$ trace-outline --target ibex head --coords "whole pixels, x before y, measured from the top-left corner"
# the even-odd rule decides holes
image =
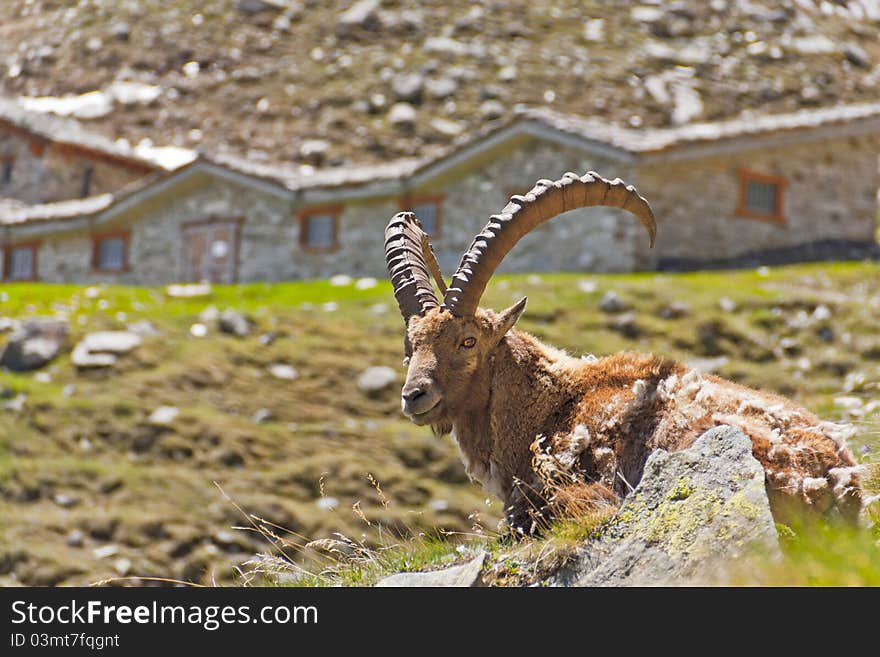
[[[402,411],[417,425],[429,424],[442,431],[469,409],[478,409],[487,396],[485,364],[491,359],[503,337],[513,326],[525,308],[526,298],[500,313],[478,308],[479,301],[492,275],[506,255],[521,238],[538,226],[563,212],[587,206],[606,206],[624,209],[635,215],[647,229],[653,246],[656,230],[654,216],[646,200],[621,180],[607,181],[593,171],[581,177],[568,172],[559,181],[541,180],[525,196],[513,196],[501,213],[492,217],[463,256],[456,272],[447,288],[426,235],[414,214],[406,212],[395,215],[385,231],[386,261],[398,303],[406,324],[405,350],[408,362],[408,373],[402,392]],[[442,305],[436,295],[431,280],[432,275],[443,296]]]

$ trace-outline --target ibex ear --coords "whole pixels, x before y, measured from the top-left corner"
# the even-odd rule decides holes
[[[496,328],[495,337],[499,340],[513,327],[518,320],[525,309],[527,302],[527,297],[523,297],[519,302],[507,309],[501,312],[498,316],[496,322]]]

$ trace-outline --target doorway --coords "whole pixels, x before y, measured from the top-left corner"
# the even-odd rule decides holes
[[[239,229],[239,221],[230,220],[198,223],[185,226],[183,230],[184,245],[183,262],[183,279],[188,282],[234,283],[237,279],[237,264]]]

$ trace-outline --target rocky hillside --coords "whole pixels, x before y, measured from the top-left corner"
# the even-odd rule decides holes
[[[6,0],[0,7],[0,90],[4,95],[34,97],[91,94],[84,100],[60,109],[88,119],[91,126],[110,137],[236,152],[266,159],[333,165],[424,154],[489,121],[511,115],[515,104],[546,105],[562,111],[597,116],[628,126],[662,126],[734,116],[744,111],[779,112],[827,104],[876,100],[880,81],[880,1],[714,0],[704,2],[493,0],[365,0],[334,2],[311,0],[78,0]]]

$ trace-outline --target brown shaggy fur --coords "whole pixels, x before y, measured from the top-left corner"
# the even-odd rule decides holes
[[[532,526],[533,511],[548,497],[532,464],[532,444],[539,436],[549,441],[547,449],[575,459],[585,481],[603,484],[621,495],[639,482],[647,456],[657,447],[672,451],[685,449],[710,427],[726,424],[738,427],[752,439],[754,457],[765,467],[767,489],[777,518],[805,509],[821,514],[833,512],[855,521],[862,505],[856,463],[845,445],[845,428],[823,421],[784,398],[696,372],[680,364],[648,355],[621,353],[601,359],[578,359],[511,328],[525,307],[523,302],[501,313],[480,309],[474,317],[456,317],[441,307],[409,319],[408,336],[412,351],[406,385],[420,385],[437,405],[412,421],[432,425],[438,433],[452,429],[469,476],[504,502],[510,524],[520,528]]]

